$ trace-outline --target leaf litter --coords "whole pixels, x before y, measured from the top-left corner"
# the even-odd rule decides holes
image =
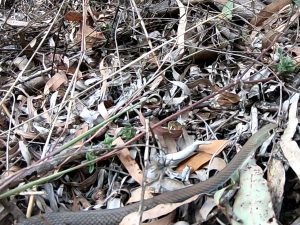
[[[104,208],[118,208],[132,202],[167,191],[179,189],[203,181],[223,169],[244,144],[264,123],[277,123],[279,128],[259,149],[249,165],[239,172],[214,196],[194,196],[183,202],[160,205],[143,213],[144,224],[168,224],[185,221],[191,224],[247,224],[296,224],[299,219],[299,137],[298,114],[300,82],[299,73],[299,46],[298,21],[300,12],[297,1],[233,1],[229,0],[205,1],[200,0],[186,1],[132,1],[127,2],[109,1],[57,2],[45,1],[1,1],[0,107],[0,224],[12,224],[27,216],[59,211],[100,210]],[[122,224],[140,224],[141,211],[125,217]]]

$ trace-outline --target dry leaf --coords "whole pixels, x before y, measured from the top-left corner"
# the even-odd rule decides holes
[[[108,55],[102,59],[99,65],[99,69],[100,73],[102,76],[102,80],[103,80],[101,88],[101,94],[100,99],[103,99],[106,95],[107,90],[108,86],[108,81],[107,79],[109,78],[110,74],[114,73],[117,69],[119,64],[120,64],[118,59],[112,55]]]
[[[193,169],[191,170],[194,171],[198,169],[203,165],[212,159],[212,155],[217,154],[219,154],[230,142],[227,140],[213,140],[215,141],[211,141],[211,143],[206,145],[201,145],[199,146],[199,150],[200,152],[192,156],[186,160],[179,164],[179,165],[176,170],[177,171],[181,171],[185,168],[184,167],[188,165],[189,166]]]
[[[181,0],[176,0],[177,3],[179,8],[179,14],[180,12],[179,18],[180,18],[177,31],[177,43],[179,52],[179,56],[180,56],[184,53],[185,39],[185,34],[187,19],[186,7],[179,1]]]
[[[225,91],[226,92],[220,93],[222,94],[217,95],[217,102],[222,106],[226,105],[230,105],[238,103],[240,101],[240,97],[236,94]],[[212,91],[219,91],[220,89],[217,85],[213,85],[212,89],[214,90]]]
[[[24,131],[17,129],[15,130],[16,134],[20,135],[21,137],[25,139],[30,140],[36,139],[39,135],[33,132]]]
[[[81,22],[83,18],[81,13],[79,13],[74,11],[71,11],[67,12],[64,16],[65,20],[72,21]]]
[[[26,66],[29,61],[26,56],[26,55],[18,57],[17,57],[13,60],[13,64],[21,71],[24,69],[25,69]],[[31,64],[30,68],[28,65],[27,69],[29,69],[33,66],[31,62],[30,66]]]
[[[141,200],[142,194],[142,188],[140,187],[135,190],[131,192],[131,196],[127,202],[127,204],[131,203],[138,202]],[[152,187],[151,189],[148,185],[147,187],[146,185],[145,190],[143,197],[144,199],[148,199],[153,197],[152,193],[153,193]]]
[[[271,29],[271,31],[270,29],[264,37],[262,41],[262,48],[265,49],[269,47],[272,43],[279,33],[279,32],[273,29]]]
[[[94,29],[87,25],[86,25],[83,32],[86,38],[86,47],[87,49],[91,49],[95,44],[101,44],[105,42],[106,40],[106,39],[102,32],[95,31]],[[76,42],[80,42],[82,37],[82,30],[79,30],[76,34],[75,40]]]
[[[13,27],[27,27],[29,24],[29,22],[15,20],[13,19],[7,19],[6,21],[6,25],[7,24]]]
[[[153,129],[153,131],[156,135],[163,136],[169,136],[173,138],[177,138],[181,136],[182,134],[182,125],[179,123],[175,121],[170,121],[168,124],[168,128],[162,127],[163,126],[158,126]],[[152,126],[160,120],[154,119],[153,119],[151,123],[151,127]]]
[[[270,190],[275,213],[277,216],[281,212],[281,208],[283,199],[285,180],[286,182],[285,169],[283,163],[279,160],[272,157],[268,164],[267,168],[268,168],[267,174],[268,182],[268,186]]]
[[[297,123],[298,125],[297,111],[298,107],[297,106],[299,99],[299,94],[297,93],[290,99],[291,103],[289,111],[289,116],[287,128],[285,130],[282,136],[281,135],[280,145],[285,156],[294,172],[297,174],[298,178],[300,178],[300,162],[299,164],[300,156],[300,149],[297,143],[293,140],[292,139],[296,131]]]
[[[117,155],[120,160],[127,170],[130,175],[132,176],[135,181],[141,185],[143,180],[143,173],[140,169],[139,166],[135,160],[131,158],[130,152],[129,152],[128,148],[123,148],[122,150],[117,153]],[[125,144],[121,137],[118,137],[117,139],[113,141],[112,145],[122,146]]]
[[[254,16],[250,22],[253,26],[261,26],[265,20],[272,16],[275,13],[279,11],[284,7],[287,5],[292,3],[292,1],[290,0],[277,0],[268,5],[262,10],[257,14],[259,15]]]
[[[86,132],[88,129],[89,128],[87,123],[84,123],[82,126],[82,128],[78,130],[76,130],[75,134],[75,138],[76,137]],[[84,143],[84,139],[81,140],[75,143],[74,147],[81,147]]]
[[[203,205],[199,211],[200,214],[202,218],[201,218],[203,222],[207,220],[209,213],[214,209],[212,208],[216,207],[216,202],[215,204],[214,198],[210,197],[207,197],[205,200],[204,204]]]
[[[53,91],[55,91],[63,84],[67,85],[68,81],[68,80],[65,73],[61,71],[60,71],[57,73],[52,77],[48,80],[44,88],[44,94],[46,95],[48,94],[50,89]]]
[[[252,161],[250,161],[247,165],[240,170],[240,187],[238,191],[234,202],[233,209],[234,214],[236,217],[231,219],[231,225],[252,225],[256,224],[265,225],[278,225],[273,208],[269,191],[267,183],[263,176],[263,170]]]

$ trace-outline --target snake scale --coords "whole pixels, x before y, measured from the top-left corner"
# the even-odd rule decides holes
[[[203,193],[209,193],[221,186],[229,179],[236,170],[240,168],[243,164],[263,143],[270,135],[270,131],[277,126],[273,124],[268,124],[260,129],[245,143],[240,152],[236,154],[234,158],[229,163],[225,168],[214,176],[203,182],[181,189],[164,193],[150,199],[144,200],[143,209],[146,210],[150,209],[159,204],[172,203],[181,202],[195,195]],[[128,214],[138,211],[139,207],[139,203],[135,203],[121,208],[114,209],[98,210],[82,212],[71,212],[49,213],[39,216],[34,216],[19,223],[19,225],[83,225],[81,224],[90,225],[117,225]]]

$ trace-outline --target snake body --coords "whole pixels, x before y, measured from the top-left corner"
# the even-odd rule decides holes
[[[236,154],[234,158],[229,163],[225,168],[214,176],[203,182],[181,189],[164,193],[150,199],[144,200],[143,209],[144,211],[150,209],[159,204],[172,203],[181,202],[195,195],[203,193],[209,193],[221,186],[230,178],[235,171],[241,167],[244,163],[263,143],[270,135],[269,132],[277,126],[273,124],[268,124],[260,129],[245,143],[240,152]],[[72,212],[48,213],[41,216],[34,216],[19,223],[19,225],[33,225],[31,224],[40,225],[95,225],[93,224],[102,225],[118,225],[126,215],[139,210],[139,203],[135,203],[121,208],[81,212]]]

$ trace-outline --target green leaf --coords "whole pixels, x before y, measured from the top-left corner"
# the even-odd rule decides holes
[[[285,56],[283,52],[282,48],[280,48],[278,49],[279,57],[279,62],[276,66],[278,72],[281,73],[289,73],[294,72],[296,68],[296,64],[294,60],[289,56]]]
[[[90,164],[92,165],[89,165],[88,169],[89,167],[89,172],[91,175],[94,171],[95,169],[95,164]]]
[[[222,13],[225,17],[226,18],[229,20],[232,20],[232,14],[234,6],[234,2],[232,0],[228,0],[228,1],[224,6],[222,10]]]
[[[101,142],[102,144],[108,146],[106,147],[111,147],[112,145],[112,143],[115,139],[115,137],[111,136],[106,133],[105,136],[105,137],[104,141]]]
[[[130,126],[126,126],[125,128],[124,126],[118,134],[118,136],[120,136],[125,139],[128,140],[134,137],[136,133],[136,129],[134,127]]]
[[[97,158],[96,157],[96,156],[94,152],[92,151],[88,151],[86,154],[86,159],[87,161],[91,161]]]
[[[87,159],[82,162],[83,163],[95,160],[96,158],[96,156],[94,152],[92,151],[88,151],[85,156],[86,158]],[[88,165],[89,171],[90,174],[93,173],[94,169],[95,171],[95,163],[91,163]]]

